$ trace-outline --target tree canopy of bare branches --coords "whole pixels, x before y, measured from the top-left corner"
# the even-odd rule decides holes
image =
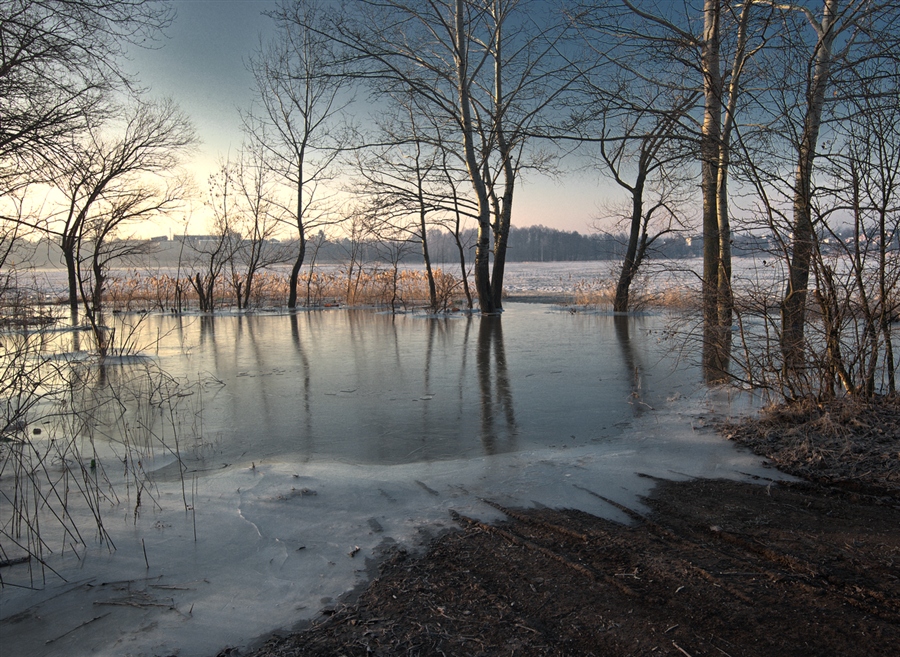
[[[44,177],[42,169],[46,162],[59,156],[74,133],[84,129],[88,118],[109,112],[109,91],[133,85],[122,67],[122,57],[129,44],[149,44],[173,18],[169,4],[153,0],[8,0],[0,4],[0,168],[0,195]]]

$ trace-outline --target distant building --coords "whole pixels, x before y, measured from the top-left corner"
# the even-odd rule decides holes
[[[191,244],[216,240],[219,238],[213,235],[177,235],[173,237],[174,241]]]

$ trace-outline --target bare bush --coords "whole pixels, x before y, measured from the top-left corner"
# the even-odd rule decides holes
[[[3,407],[0,428],[0,561],[10,563],[29,562],[32,586],[40,584],[47,576],[49,555],[70,549],[78,553],[94,535],[111,550],[115,548],[105,526],[110,509],[119,508],[136,519],[144,508],[161,506],[153,475],[145,468],[152,460],[177,462],[182,478],[182,501],[188,509],[183,476],[182,450],[202,441],[202,432],[197,432],[196,417],[202,410],[192,394],[195,384],[174,379],[149,360],[140,357],[99,359],[67,351],[69,332],[41,330],[15,330],[0,334],[0,398]],[[125,328],[120,333],[123,344],[134,338]]]

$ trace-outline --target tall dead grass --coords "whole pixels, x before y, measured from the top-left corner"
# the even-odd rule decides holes
[[[297,297],[306,305],[312,307],[343,306],[362,306],[411,308],[431,305],[426,272],[416,270],[394,270],[389,267],[373,265],[366,267],[343,267],[325,270],[317,269],[301,273]],[[149,311],[177,312],[199,308],[199,299],[189,280],[189,274],[179,277],[167,274],[131,270],[123,274],[111,274],[106,289],[106,306],[116,312]],[[289,276],[288,272],[264,271],[254,275],[251,291],[251,306],[257,308],[285,306],[289,295]],[[461,304],[463,286],[460,278],[437,268],[434,272],[437,292],[437,311]],[[215,307],[237,307],[236,286],[222,276],[214,283]]]
[[[187,491],[182,453],[204,447],[201,395],[194,395],[201,383],[176,380],[147,359],[124,360],[114,366],[95,359],[68,358],[49,348],[54,337],[31,331],[0,335],[3,351],[0,355],[0,398],[5,400],[0,421],[0,565],[27,564],[29,587],[40,587],[53,568],[47,557],[71,550],[78,555],[94,539],[116,549],[105,523],[111,512],[135,519],[146,510],[160,509],[163,504],[152,474],[144,468],[150,460],[158,458],[177,465],[181,483],[182,503],[186,511],[194,510]],[[0,575],[0,588],[7,583]]]
[[[682,284],[670,283],[663,285],[651,285],[651,279],[638,281],[631,287],[629,298],[629,307],[631,311],[637,312],[653,309],[664,309],[676,311],[694,311],[700,309],[700,300],[699,291]],[[615,295],[615,281],[607,277],[576,281],[574,288],[573,305],[612,310]]]

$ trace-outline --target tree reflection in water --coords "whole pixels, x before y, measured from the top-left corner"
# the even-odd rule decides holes
[[[515,449],[517,431],[510,378],[508,373],[504,348],[501,315],[480,317],[477,351],[477,361],[478,377],[481,400],[481,436],[484,447],[484,453],[490,455],[502,451],[511,451]]]
[[[398,464],[495,455],[523,450],[583,446],[613,438],[636,415],[662,406],[667,398],[700,382],[699,372],[686,368],[674,373],[666,356],[670,347],[651,336],[664,324],[661,318],[561,313],[543,305],[514,304],[501,316],[436,316],[411,313],[395,316],[368,310],[305,311],[284,315],[148,316],[141,328],[158,341],[159,366],[179,380],[201,385],[196,398],[205,442],[214,446],[198,457],[197,467],[266,459],[377,464]]]
[[[631,337],[631,332],[634,327],[634,321],[630,316],[617,314],[613,316],[615,335],[621,349],[625,372],[631,374],[631,398],[635,415],[639,415],[645,410],[650,408],[642,399],[644,368],[637,355]]]

